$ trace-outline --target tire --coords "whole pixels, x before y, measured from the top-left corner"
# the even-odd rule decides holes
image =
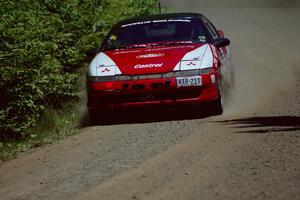
[[[223,112],[223,104],[220,96],[219,98],[210,103],[210,111],[212,115],[221,115]]]
[[[91,109],[89,109],[89,114],[90,122],[93,123],[97,122],[99,119],[98,120],[99,115],[98,114],[95,110]]]
[[[222,85],[220,79],[218,82],[218,98],[215,100],[209,103],[209,110],[212,115],[221,115],[223,113],[224,99],[224,93],[222,89]]]

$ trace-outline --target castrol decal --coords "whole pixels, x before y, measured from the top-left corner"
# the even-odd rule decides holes
[[[138,64],[134,66],[135,69],[139,69],[152,68],[158,68],[163,67],[163,63],[158,63],[160,64]]]

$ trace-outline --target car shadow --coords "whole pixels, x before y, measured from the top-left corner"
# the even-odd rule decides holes
[[[108,111],[99,113],[99,117],[92,121],[90,120],[88,112],[86,111],[81,118],[79,122],[78,128],[82,128],[90,126],[103,125],[112,125],[125,124],[148,123],[168,121],[187,120],[205,118],[213,115],[204,107],[198,107],[196,108],[183,108],[161,109],[163,108],[157,109],[146,109],[132,110],[112,111]]]
[[[258,117],[254,117],[238,119],[219,121],[218,122],[218,123],[222,123],[228,125],[232,125],[237,129],[242,130],[236,132],[241,133],[267,133],[274,132],[272,133],[279,132],[300,131],[300,117],[296,116],[260,116]]]

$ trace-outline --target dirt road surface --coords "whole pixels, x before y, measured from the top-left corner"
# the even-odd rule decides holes
[[[0,199],[22,200],[33,199],[79,199],[122,200],[138,199],[161,200],[239,199],[300,199],[300,36],[300,10],[299,1],[268,0],[264,1],[210,0],[196,0],[176,1],[166,0],[161,3],[174,11],[186,11],[201,12],[213,21],[219,29],[223,29],[227,37],[231,39],[232,63],[236,73],[236,88],[226,104],[225,112],[222,116],[208,117],[197,115],[191,111],[177,110],[168,112],[158,111],[134,113],[107,125],[89,126],[83,127],[80,134],[48,146],[34,150],[13,160],[0,164]]]

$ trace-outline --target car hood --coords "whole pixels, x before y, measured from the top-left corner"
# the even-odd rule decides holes
[[[150,74],[159,73],[165,73],[173,71],[206,68],[213,66],[213,49],[214,47],[208,44],[180,44],[182,45],[170,46],[164,46],[130,49],[115,50],[103,52],[100,53],[94,58],[89,67],[89,74],[92,76],[104,76],[124,74],[127,75]]]

